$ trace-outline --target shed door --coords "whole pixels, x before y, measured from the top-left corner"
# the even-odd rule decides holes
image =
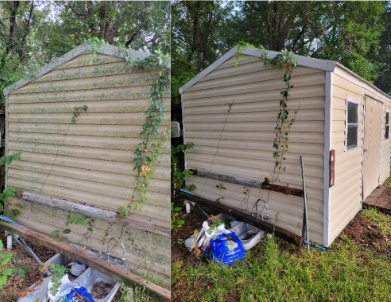
[[[383,104],[368,97],[366,98],[365,119],[363,161],[363,183],[364,201],[379,184],[380,170],[380,157],[381,135],[382,111]]]

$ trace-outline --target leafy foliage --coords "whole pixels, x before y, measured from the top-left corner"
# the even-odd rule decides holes
[[[181,171],[178,167],[178,160],[177,156],[179,153],[183,153],[187,150],[194,148],[194,143],[187,143],[184,145],[179,145],[175,148],[172,144],[171,147],[171,175],[172,173],[171,181],[174,186],[174,188],[178,188],[182,185],[183,185],[186,178],[191,176],[193,173],[189,170],[188,169]]]
[[[3,259],[1,264],[0,279],[0,288],[3,288],[4,285],[7,284],[7,276],[13,275],[12,274],[12,269],[3,268],[3,266],[7,264],[11,259],[12,255],[11,253],[4,253],[6,254],[0,253],[0,257]],[[0,250],[2,250],[4,246],[1,240],[0,241]]]
[[[2,1],[0,5],[0,107],[4,109],[4,100],[3,89],[23,78],[29,76],[39,68],[68,52],[90,38],[103,39],[112,45],[123,45],[127,48],[143,51],[153,52],[158,49],[170,50],[170,32],[169,23],[170,1],[88,1],[84,2],[72,1]]]
[[[176,230],[181,227],[184,223],[184,220],[181,220],[176,217],[179,216],[179,212],[183,209],[180,207],[176,207],[174,206],[174,202],[171,202],[171,229],[173,229],[175,228]]]
[[[72,118],[72,123],[75,123],[77,118],[80,114],[80,111],[83,110],[86,112],[88,108],[88,106],[86,105],[82,105],[84,106],[74,107],[74,110]]]
[[[57,294],[58,290],[61,285],[61,278],[65,275],[66,269],[67,268],[62,265],[58,264],[51,264],[43,263],[39,266],[42,273],[45,269],[47,269],[51,272],[52,277],[51,281],[53,282],[53,286],[49,289],[50,293],[54,296]]]
[[[7,200],[8,197],[15,197],[15,192],[19,189],[15,188],[6,188],[8,189],[4,189],[2,193],[0,193],[0,211],[4,211],[4,215],[10,218],[10,219],[14,219],[14,218],[21,213],[18,209],[6,210],[6,207],[4,207],[10,203]],[[2,156],[0,159],[0,165],[4,165],[5,164],[9,165],[11,164],[13,160],[21,160],[21,159],[20,155],[23,153],[19,152],[8,156]],[[19,204],[14,204],[17,208],[22,209],[23,207]]]
[[[208,230],[207,229],[208,234],[212,234],[213,230],[214,230],[220,226],[220,225],[224,225],[225,227],[225,223],[223,221],[216,217],[217,218],[214,218],[213,222],[210,226]]]
[[[82,240],[87,240],[89,236],[93,231],[93,225],[95,220],[92,218],[84,215],[79,217],[74,213],[70,213],[68,214],[67,215],[67,220],[65,224],[66,228],[67,227],[71,224],[80,225],[85,225],[87,226],[86,233],[83,234],[81,239],[78,241],[78,245]],[[63,235],[67,235],[71,233],[71,230],[68,228],[61,231],[60,230],[56,230],[52,231],[50,235],[60,240],[60,241],[64,241],[69,242],[68,238]]]
[[[11,164],[13,160],[21,160],[20,155],[23,153],[19,152],[8,156],[4,156],[0,158],[0,165],[4,165],[5,164],[9,165]]]

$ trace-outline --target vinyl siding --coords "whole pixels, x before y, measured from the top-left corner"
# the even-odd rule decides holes
[[[332,140],[331,149],[334,149],[336,153],[335,172],[335,184],[330,190],[330,238],[332,242],[360,210],[362,198],[361,194],[362,190],[362,151],[364,132],[364,94],[374,95],[372,92],[358,84],[359,79],[352,80],[352,76],[337,66],[336,71],[333,75],[332,123],[331,127],[332,135]],[[359,139],[358,148],[345,151],[345,133],[346,111],[346,98],[348,95],[360,100],[359,111]],[[380,177],[382,183],[387,178],[390,172],[390,140],[384,140],[384,126],[385,110],[390,108],[390,100],[380,95],[375,96],[384,102],[383,108],[382,135],[382,141]]]
[[[14,161],[8,168],[8,187],[14,187],[118,212],[118,208],[128,203],[133,194],[137,172],[133,170],[134,152],[143,139],[140,135],[146,117],[145,112],[150,104],[149,98],[151,85],[157,71],[132,72],[130,64],[118,58],[98,54],[91,66],[88,53],[84,53],[10,94],[8,100],[8,154],[22,152],[21,161]],[[153,174],[147,195],[148,199],[142,206],[142,210],[131,214],[135,219],[150,222],[159,227],[161,231],[153,233],[132,226],[96,220],[93,235],[85,244],[95,250],[106,251],[107,242],[110,237],[117,237],[124,241],[127,251],[126,258],[131,268],[139,274],[145,273],[144,261],[148,268],[148,272],[169,286],[170,281],[170,238],[169,234],[170,214],[170,144],[166,141]],[[13,203],[18,203],[24,206],[16,220],[26,226],[49,235],[54,229],[64,229],[68,212],[13,198]],[[166,129],[170,123],[170,91],[165,94],[165,105],[164,120],[160,129]],[[85,232],[85,226],[72,226],[72,231],[68,236],[71,241],[78,241]],[[74,107],[88,105],[87,112],[82,111],[75,124],[71,122]],[[112,254],[122,258],[122,249],[117,245]]]
[[[257,58],[241,55],[237,68],[234,56],[184,92],[183,97],[186,142],[195,143],[194,149],[187,152],[187,167],[238,176],[263,180],[266,175],[270,176],[274,169],[273,145],[281,92],[286,86],[282,80],[283,70],[271,65],[266,65]],[[308,191],[309,231],[312,241],[323,244],[323,183],[325,72],[311,68],[297,67],[293,71],[288,105],[291,119],[294,115],[294,111],[298,109],[297,120],[293,125],[289,138],[289,150],[285,157],[286,171],[280,181],[301,187],[302,183],[299,155],[303,156],[305,165],[306,187]],[[245,190],[244,186],[192,176],[187,181],[196,185],[196,194],[212,200],[223,196],[222,203],[251,211],[257,198],[268,199],[269,214],[273,224],[278,213],[278,226],[301,235],[303,215],[303,198],[249,187],[249,194],[242,194]],[[228,189],[219,191],[215,188],[220,182]],[[263,209],[260,202],[258,208]]]

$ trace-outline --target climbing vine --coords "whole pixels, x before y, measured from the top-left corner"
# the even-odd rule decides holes
[[[10,218],[10,219],[14,219],[16,216],[20,214],[20,213],[19,209],[5,210],[5,206],[9,204],[8,200],[6,199],[9,197],[15,197],[15,192],[19,189],[15,188],[6,188],[8,189],[4,189],[2,193],[0,193],[0,212],[4,210],[4,215]],[[0,159],[0,166],[4,165],[5,164],[9,165],[11,164],[13,160],[21,160],[20,155],[23,153],[19,152],[11,155],[6,156],[2,156]],[[23,208],[20,204],[14,203],[13,203],[17,208],[21,209]]]
[[[82,105],[84,106],[74,107],[74,110],[72,118],[72,123],[76,123],[76,120],[78,116],[80,116],[81,109],[82,110],[86,111],[88,110],[88,106],[86,105]]]
[[[146,112],[146,119],[140,135],[143,139],[134,153],[134,168],[137,172],[135,183],[135,187],[129,203],[119,208],[122,214],[128,216],[133,204],[135,210],[142,209],[141,204],[148,200],[146,195],[151,175],[156,169],[155,164],[162,152],[163,146],[163,142],[169,138],[169,129],[159,133],[159,128],[164,119],[163,110],[164,112],[164,93],[170,90],[170,82],[171,78],[170,67],[170,57],[159,50],[153,55],[140,59],[134,60],[131,56],[130,51],[121,45],[122,50],[127,54],[122,58],[131,64],[133,72],[156,69],[156,78],[153,79],[149,97],[150,105]],[[103,40],[96,38],[87,40],[92,43],[92,47],[94,54],[89,57],[94,58],[99,50],[100,44],[108,44]]]
[[[271,179],[266,175],[264,182],[267,183],[280,180],[280,176],[285,172],[286,168],[283,163],[286,159],[284,155],[288,152],[288,143],[290,131],[293,124],[296,120],[297,110],[294,111],[294,117],[290,119],[289,114],[288,104],[289,90],[294,87],[290,83],[293,69],[297,66],[297,62],[294,53],[287,50],[283,50],[282,53],[277,55],[270,59],[264,47],[260,46],[262,54],[259,59],[263,60],[265,65],[271,64],[280,68],[280,69],[284,69],[284,74],[282,79],[285,84],[285,90],[280,91],[281,99],[279,104],[280,108],[277,117],[277,124],[275,128],[276,131],[273,146],[274,151],[273,154],[275,161],[273,172]],[[243,42],[238,42],[238,50],[239,56],[235,57],[236,62],[235,66],[237,65],[243,46],[254,47],[253,45]]]
[[[72,224],[79,225],[86,225],[87,227],[85,232],[82,236],[80,240],[78,242],[79,245],[82,240],[87,240],[90,235],[91,235],[93,231],[93,227],[94,219],[90,217],[84,215],[80,217],[77,217],[74,213],[71,213],[67,214],[67,221],[65,222],[65,226],[68,227],[68,225]],[[50,235],[60,240],[60,241],[64,241],[69,242],[68,238],[64,235],[67,235],[71,233],[71,230],[68,228],[61,231],[60,230],[56,230],[52,231]]]

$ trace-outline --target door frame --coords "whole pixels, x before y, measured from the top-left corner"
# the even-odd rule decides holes
[[[362,168],[361,171],[361,211],[363,208],[364,198],[364,194],[363,173],[363,156],[364,150],[365,130],[365,123],[366,117],[365,117],[367,101],[367,97],[374,99],[376,101],[380,102],[382,105],[381,123],[380,140],[380,151],[379,149],[380,155],[380,163],[378,179],[378,184],[380,184],[381,170],[381,163],[382,157],[381,159],[382,142],[383,142],[382,138],[383,130],[382,132],[383,126],[384,102],[384,101],[370,94],[365,93],[363,97],[364,102],[363,115],[363,133],[361,153],[362,157],[361,164]]]

